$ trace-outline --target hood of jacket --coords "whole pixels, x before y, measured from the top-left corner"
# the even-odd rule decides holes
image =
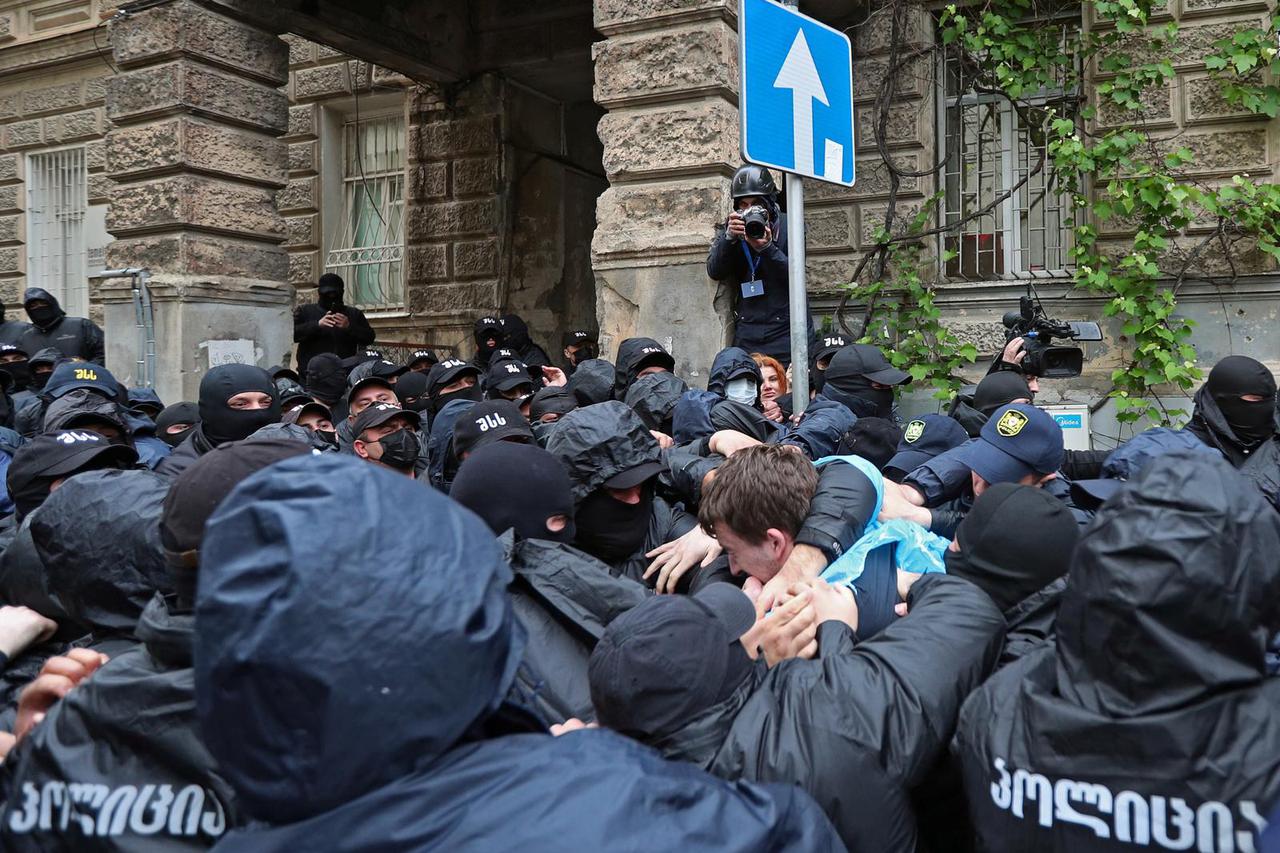
[[[1202,454],[1180,451],[1155,459],[1136,480],[1102,506],[1079,542],[1058,611],[1057,682],[1061,696],[1092,711],[1114,717],[1148,715],[1184,706],[1213,693],[1263,680],[1266,645],[1280,623],[1280,561],[1280,518],[1254,487],[1223,460]]]
[[[192,641],[194,625],[194,614],[178,606],[176,597],[157,592],[147,605],[138,621],[137,634],[151,656],[167,668],[188,668],[192,666]]]
[[[48,303],[54,310],[55,317],[50,321],[44,324],[32,323],[43,332],[47,332],[59,323],[66,315],[58,300],[46,290],[38,287],[32,287],[25,290],[23,296],[23,303],[24,307],[34,300],[42,300]]]
[[[638,372],[645,361],[652,360],[657,364],[662,364],[669,370],[674,370],[674,359],[655,339],[639,337],[625,339],[620,343],[615,366],[615,380],[613,398],[620,401],[624,399],[628,388],[636,380]]]
[[[530,348],[532,343],[526,322],[516,314],[506,314],[500,318],[503,329],[506,335],[506,346],[521,353]]]
[[[720,351],[714,358],[706,389],[724,398],[726,384],[733,378],[750,377],[755,381],[758,393],[763,381],[760,368],[746,351],[737,347],[730,347]]]
[[[251,815],[275,823],[289,823],[331,810],[434,762],[498,707],[513,681],[522,654],[523,634],[513,619],[506,589],[512,577],[495,538],[479,518],[419,483],[348,456],[296,457],[261,470],[238,485],[209,520],[203,545],[194,642],[197,707],[205,742]],[[387,530],[412,528],[431,517],[434,532],[429,541],[385,536]],[[431,661],[429,678],[405,672],[405,660]],[[364,522],[349,523],[351,506],[365,507]],[[325,518],[349,520],[341,524],[316,524]],[[317,633],[315,625],[344,626]]]
[[[625,395],[625,403],[635,411],[650,429],[667,432],[670,428],[674,410],[681,397],[688,389],[687,383],[674,374],[667,371],[643,377],[632,384]]]
[[[606,481],[618,474],[648,463],[661,463],[660,447],[638,415],[621,401],[611,401],[578,409],[559,419],[557,428],[548,439],[547,450],[563,462],[570,476],[575,504],[579,504]]]
[[[589,406],[612,399],[616,373],[615,366],[603,359],[590,359],[578,364],[569,381],[568,388],[579,406]]]
[[[948,415],[958,422],[966,431],[970,438],[978,438],[982,428],[989,418],[971,405],[971,398],[967,399],[960,397],[955,402]]]
[[[134,433],[130,424],[126,423],[122,410],[117,404],[104,398],[94,390],[83,388],[73,390],[52,400],[44,412],[43,431],[49,432],[71,428],[70,423],[80,417],[89,416],[105,420],[118,428],[126,440]]]
[[[1218,403],[1211,394],[1207,382],[1197,390],[1194,399],[1194,408],[1191,421],[1186,428],[1207,444],[1221,451],[1234,466],[1239,467],[1253,454],[1258,452],[1257,445],[1248,445],[1239,438],[1232,429]],[[1278,441],[1277,437],[1273,436],[1267,441]]]
[[[312,430],[294,423],[287,423],[281,422],[264,426],[253,433],[249,439],[279,439],[296,441],[306,445],[316,452],[339,452],[338,444],[331,444],[323,439],[319,434]],[[345,420],[342,425],[348,425]]]
[[[31,518],[31,537],[47,572],[49,589],[72,618],[94,631],[133,635],[140,615],[157,590],[169,591],[170,583],[159,534],[159,520],[169,481],[149,471],[135,470],[99,470],[73,476],[51,495]]]

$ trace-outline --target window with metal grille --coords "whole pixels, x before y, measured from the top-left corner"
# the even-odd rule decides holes
[[[43,288],[55,296],[70,316],[86,316],[88,312],[88,286],[85,245],[85,221],[87,210],[87,176],[84,147],[76,147],[27,155],[27,286]]]
[[[1068,276],[1076,213],[1071,197],[1054,178],[1048,151],[1048,126],[1053,117],[1076,117],[1075,94],[1061,87],[1024,98],[1016,106],[1003,96],[974,91],[956,57],[949,55],[944,62],[945,90],[939,113],[946,158],[944,170],[945,224],[950,227],[942,236],[943,248],[954,254],[944,267],[947,277],[974,280],[1009,278],[1059,277]],[[1076,23],[1061,24],[1064,40]]]
[[[403,307],[403,225],[405,157],[405,124],[401,115],[383,116],[346,121],[342,127],[343,197],[342,222],[337,232],[338,245],[327,252],[325,270],[341,275],[346,283],[346,301],[363,309],[383,310]]]

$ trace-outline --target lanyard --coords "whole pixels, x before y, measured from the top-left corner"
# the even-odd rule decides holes
[[[742,248],[744,254],[746,258],[750,273],[749,281],[753,281],[757,280],[756,271],[758,264],[758,258],[754,258],[751,251],[743,240],[739,244]]]

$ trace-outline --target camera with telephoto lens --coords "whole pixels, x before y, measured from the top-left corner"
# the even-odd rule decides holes
[[[1045,378],[1068,378],[1080,375],[1083,367],[1084,354],[1082,348],[1075,346],[1057,346],[1052,343],[1054,338],[1076,341],[1099,341],[1103,339],[1099,325],[1095,322],[1079,321],[1056,321],[1047,317],[1042,306],[1034,305],[1030,296],[1022,296],[1019,302],[1019,311],[1006,313],[1003,318],[1003,324],[1007,329],[1006,342],[1022,336],[1025,355],[1020,366],[1024,374]]]
[[[744,223],[746,236],[753,239],[764,239],[770,219],[768,211],[762,205],[754,205],[744,210],[741,215]]]

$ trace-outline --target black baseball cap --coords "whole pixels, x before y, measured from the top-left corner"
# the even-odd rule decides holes
[[[870,381],[886,385],[901,385],[911,382],[910,374],[892,366],[878,347],[866,344],[850,344],[838,349],[833,356],[825,372],[827,383],[835,384],[846,378],[862,377]]]
[[[579,346],[588,343],[598,343],[598,337],[596,333],[583,329],[567,331],[562,338],[562,346],[566,348],[570,346]]]
[[[8,468],[6,481],[9,494],[13,497],[19,516],[23,517],[42,503],[49,493],[46,481],[87,470],[106,468],[130,468],[138,462],[138,456],[134,449],[126,445],[111,444],[100,434],[87,430],[71,429],[38,435],[17,449]]]
[[[476,404],[454,422],[453,447],[455,456],[460,459],[464,453],[469,453],[494,442],[505,440],[516,440],[526,443],[534,443],[534,436],[527,420],[523,417],[517,404],[507,400],[487,400]]]
[[[895,469],[904,473],[909,473],[936,456],[963,444],[970,438],[962,425],[952,417],[938,414],[927,414],[907,422],[895,454],[886,465],[886,469]]]
[[[524,364],[518,361],[507,359],[491,361],[486,378],[486,390],[506,391],[524,385],[533,386],[533,381]]]
[[[309,401],[298,407],[286,413],[282,418],[283,423],[295,424],[305,414],[311,413],[320,415],[331,422],[333,418],[331,410],[323,404],[313,400]]]
[[[282,377],[288,378],[299,384],[302,384],[302,379],[297,371],[282,365],[275,365],[267,369],[273,381]]]
[[[1061,467],[1065,453],[1061,427],[1049,414],[1029,404],[1010,404],[997,410],[982,428],[979,438],[965,446],[961,460],[990,484],[1016,482],[1031,474],[1045,475],[1056,471]]]
[[[554,413],[561,416],[569,413],[578,407],[576,400],[565,386],[546,386],[536,392],[531,402],[530,419],[535,421],[540,420],[543,415]]]
[[[433,350],[427,349],[413,351],[407,365],[410,367],[424,361],[433,365],[439,362],[439,359]]]
[[[477,338],[486,337],[494,337],[499,340],[505,339],[505,330],[500,319],[493,316],[485,316],[476,320],[474,324],[474,333]]]
[[[824,359],[828,359],[836,352],[844,347],[849,345],[850,341],[846,336],[839,334],[829,334],[818,339],[818,348],[815,353],[814,358],[814,364]]]
[[[367,430],[382,425],[393,418],[402,417],[408,421],[411,428],[417,429],[421,422],[420,415],[416,411],[404,409],[395,404],[387,403],[376,403],[363,410],[356,418],[352,427],[352,435],[357,438]]]
[[[428,396],[433,398],[437,396],[440,389],[449,385],[458,380],[463,374],[470,373],[478,380],[482,375],[482,371],[475,364],[457,359],[450,358],[438,363],[432,367],[428,377],[429,382],[427,392]]]
[[[589,660],[588,677],[592,702],[600,724],[640,739],[651,739],[670,734],[702,711],[728,698],[751,672],[753,664],[739,640],[755,623],[754,605],[741,590],[729,583],[711,583],[693,596],[652,596],[609,623]]]

